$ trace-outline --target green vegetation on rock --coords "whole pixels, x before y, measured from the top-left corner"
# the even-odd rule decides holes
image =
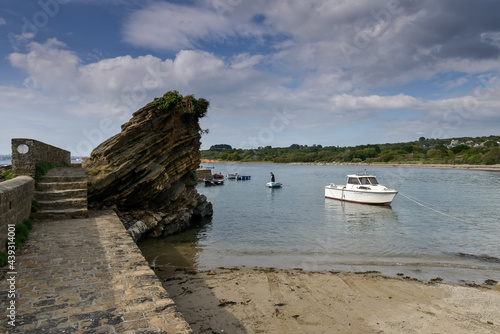
[[[27,240],[30,232],[33,227],[33,221],[31,217],[27,219],[26,219],[21,223],[16,226],[15,230],[14,245],[15,249],[18,249],[21,245],[23,243]],[[5,246],[7,249],[9,245],[9,240],[7,240]]]
[[[31,211],[32,213],[36,213],[38,210],[40,206],[40,203],[38,201],[34,200],[32,200],[32,204]]]
[[[177,106],[180,105],[183,111],[187,115],[194,115],[198,119],[203,117],[206,115],[209,105],[209,101],[203,98],[196,99],[193,95],[188,95],[184,97],[175,90],[166,93],[160,98],[155,98],[153,102],[152,102],[155,107],[160,110],[171,110]]]
[[[175,91],[170,91],[164,94],[163,97],[154,99],[153,103],[156,108],[160,110],[170,110],[176,106],[181,101],[183,97],[179,93],[178,91],[174,90]]]
[[[199,120],[199,118],[203,118],[206,114],[209,106],[209,101],[203,98],[199,98],[199,99],[194,98],[194,95],[187,95],[182,102],[183,109],[184,113],[188,114],[192,114],[195,115]]]
[[[13,178],[13,173],[11,168],[10,170],[8,170],[3,173],[2,174],[2,178],[6,180],[9,180]]]

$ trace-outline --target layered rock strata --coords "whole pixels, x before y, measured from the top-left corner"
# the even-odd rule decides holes
[[[121,132],[98,146],[92,153],[87,165],[89,177],[88,199],[90,208],[114,208],[136,242],[144,235],[153,237],[162,236],[179,231],[204,218],[212,215],[212,205],[204,195],[200,195],[195,188],[197,181],[195,172],[200,162],[200,146],[201,130],[198,122],[199,118],[204,116],[208,107],[208,101],[190,96],[183,97],[175,91],[169,92],[135,112],[129,122],[123,124]]]

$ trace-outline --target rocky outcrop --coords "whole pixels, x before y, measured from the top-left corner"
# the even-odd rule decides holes
[[[195,172],[200,162],[200,146],[201,130],[199,126],[199,118],[204,116],[208,107],[208,101],[190,96],[183,97],[174,91],[167,93],[161,98],[155,100],[134,113],[129,122],[124,124],[120,133],[102,143],[92,153],[87,165],[89,177],[88,199],[90,208],[114,208],[135,240],[145,235],[155,237],[169,234],[179,231],[204,218],[212,215],[212,206],[203,195],[198,194],[195,188],[197,182]]]

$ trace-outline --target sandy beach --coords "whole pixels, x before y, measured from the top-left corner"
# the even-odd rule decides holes
[[[455,286],[437,283],[427,284],[408,278],[388,278],[375,273],[305,272],[299,269],[290,270],[239,268],[221,269],[198,272],[178,269],[161,279],[164,286],[196,333],[340,333],[500,333],[500,284],[492,281],[479,287]]]

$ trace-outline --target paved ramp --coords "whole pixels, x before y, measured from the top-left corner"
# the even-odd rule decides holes
[[[1,305],[0,332],[6,329],[8,333],[192,333],[192,331],[165,290],[114,212],[110,211],[90,212],[90,218],[79,219],[40,221],[36,222],[28,240],[16,254],[15,274],[8,274],[0,283],[0,301]],[[13,299],[15,303],[15,327],[8,324],[6,309]],[[15,298],[10,298],[7,294],[10,285],[7,278],[15,277],[15,287],[17,291]]]

